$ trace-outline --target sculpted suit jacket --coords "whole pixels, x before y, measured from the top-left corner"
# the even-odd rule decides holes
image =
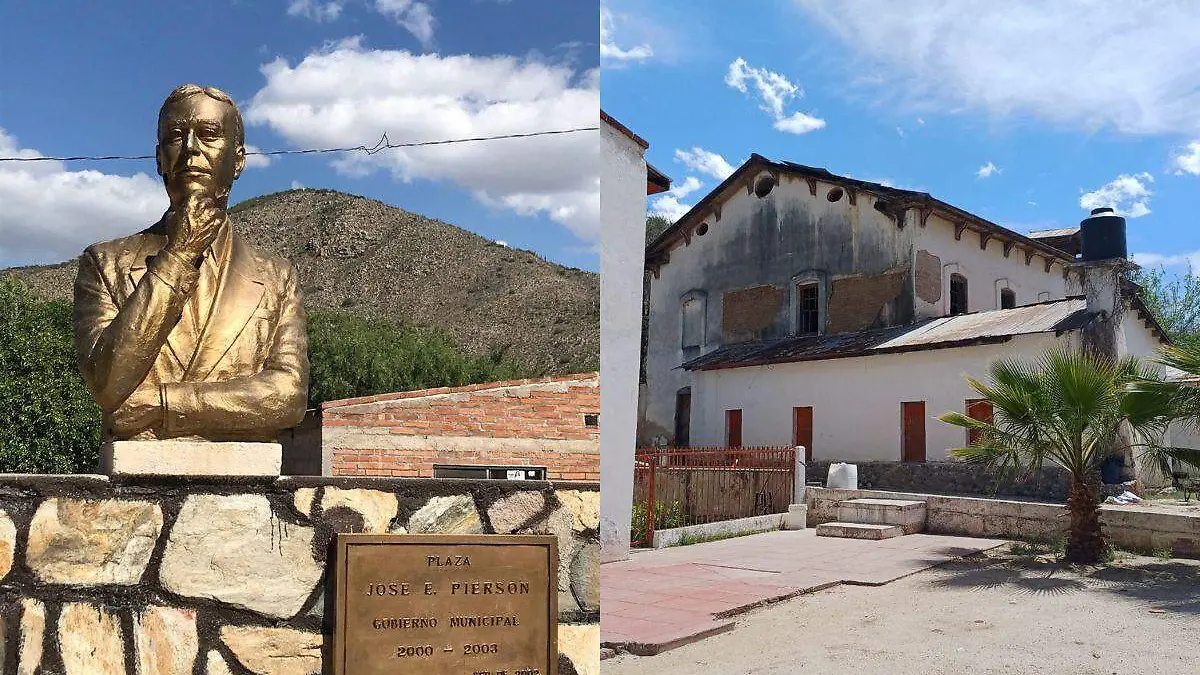
[[[196,437],[216,441],[274,441],[279,431],[299,424],[305,414],[308,383],[306,319],[295,270],[287,260],[258,253],[225,223],[200,269],[163,250],[167,242],[163,220],[139,234],[91,246],[81,255],[75,289],[76,350],[81,370],[104,414],[104,438],[141,440]],[[160,405],[150,422],[136,423],[124,407],[136,389],[155,396]]]

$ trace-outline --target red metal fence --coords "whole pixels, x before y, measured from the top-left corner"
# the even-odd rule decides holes
[[[634,496],[631,541],[633,546],[651,546],[655,530],[761,515],[786,512],[793,496],[795,464],[795,449],[790,447],[698,448],[639,449],[635,455]]]

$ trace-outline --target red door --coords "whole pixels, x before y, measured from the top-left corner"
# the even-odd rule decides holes
[[[813,438],[813,407],[793,407],[793,446],[803,446],[805,450],[805,463],[812,462],[813,453],[812,444]]]
[[[739,448],[742,446],[742,409],[726,410],[726,447]]]
[[[973,419],[989,423],[993,421],[993,407],[991,402],[986,399],[968,399],[966,402],[966,415]],[[967,429],[967,439],[968,445],[973,445],[979,440],[980,432],[972,429]]]
[[[904,462],[926,462],[925,401],[902,402],[902,457]]]

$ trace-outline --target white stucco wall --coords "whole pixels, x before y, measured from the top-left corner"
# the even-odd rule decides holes
[[[1055,261],[1049,273],[1045,272],[1044,258],[1039,254],[1033,256],[1029,265],[1025,265],[1025,251],[1017,245],[1012,248],[1008,258],[1003,256],[1004,242],[993,237],[988,240],[986,250],[981,248],[979,233],[968,230],[963,232],[960,240],[954,238],[955,225],[933,213],[923,228],[917,226],[918,237],[915,250],[926,250],[941,259],[942,296],[938,302],[930,303],[916,297],[915,308],[917,316],[931,317],[944,316],[949,313],[949,280],[952,273],[957,272],[967,278],[969,312],[985,311],[1000,308],[999,289],[1006,287],[1014,291],[1017,306],[1033,304],[1045,300],[1057,300],[1082,293],[1077,272],[1071,272],[1067,281],[1063,277],[1063,262]]]
[[[823,460],[901,460],[901,401],[926,401],[926,455],[928,462],[948,459],[947,449],[966,444],[966,431],[933,419],[946,411],[965,411],[965,400],[980,397],[962,378],[966,374],[985,379],[990,362],[1006,356],[1035,359],[1047,349],[1070,339],[1075,344],[1074,333],[1057,339],[1052,333],[1016,337],[1007,343],[874,356],[697,372],[693,389],[692,445],[724,445],[725,410],[742,409],[742,445],[786,445],[792,442],[792,407],[813,406],[813,458]]]
[[[602,124],[601,211],[601,506],[601,526],[602,562],[628,558],[633,484],[633,467],[638,404],[642,292],[646,207],[646,165],[641,147],[630,138],[606,124]]]

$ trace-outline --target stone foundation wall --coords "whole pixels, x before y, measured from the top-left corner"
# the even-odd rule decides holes
[[[1069,486],[1069,474],[1056,467],[1045,467],[1028,480],[1002,482],[996,474],[980,467],[960,462],[937,462],[915,463],[888,461],[865,462],[856,461],[859,488],[953,495],[1002,496],[1065,502]],[[825,481],[831,460],[815,460],[807,464],[807,479]]]
[[[810,488],[806,491],[809,527],[837,520],[837,503],[857,497],[924,500],[927,510],[926,533],[1010,539],[1052,541],[1066,536],[1067,517],[1065,506],[1060,504],[884,491]],[[1177,557],[1200,558],[1200,514],[1149,506],[1119,506],[1103,505],[1100,510],[1103,532],[1110,544],[1122,549],[1146,553],[1169,550]]]
[[[401,479],[286,477],[271,481],[206,483],[175,480],[116,482],[102,476],[0,476],[0,675],[303,675],[329,672],[334,614],[331,561],[335,532],[416,533],[553,534],[559,539],[559,673],[599,674],[599,491],[598,484]]]

